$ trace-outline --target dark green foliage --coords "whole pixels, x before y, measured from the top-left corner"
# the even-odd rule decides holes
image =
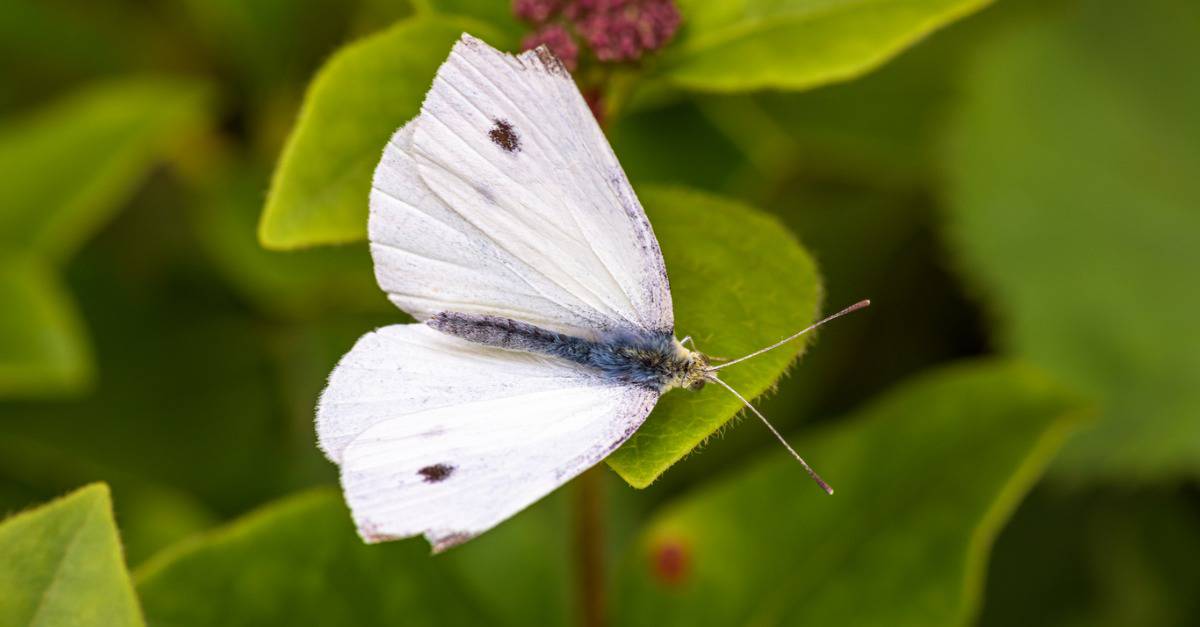
[[[1200,472],[1200,350],[1200,291],[1190,287],[1200,263],[1200,179],[1193,175],[1200,166],[1200,97],[1192,60],[1200,54],[1200,12],[1193,3],[1154,0],[1127,14],[1119,2],[1086,3],[1036,23],[1020,23],[985,43],[969,70],[965,97],[950,130],[948,224],[958,260],[995,317],[1001,347],[1058,373],[1062,378],[1104,402],[1104,413],[1096,425],[1068,447],[1054,470],[1066,479],[1141,482]]]
[[[1195,584],[1200,553],[1198,328],[1200,85],[1194,78],[1200,16],[1192,1],[920,0],[676,0],[683,22],[661,52],[624,65],[582,64],[576,78],[605,111],[604,125],[663,245],[679,330],[706,353],[732,358],[783,337],[829,311],[869,297],[873,307],[722,375],[754,401],[837,490],[825,497],[755,419],[738,418],[739,403],[720,388],[670,392],[631,441],[604,464],[481,537],[436,557],[420,538],[367,547],[355,535],[330,463],[314,447],[313,406],[332,366],[364,331],[409,320],[379,293],[364,242],[368,181],[386,137],[416,112],[435,69],[463,29],[511,51],[528,32],[506,0],[192,0],[8,1],[0,13],[0,174],[0,586],[0,625],[580,625],[586,598],[610,624],[901,625],[1198,625]]]

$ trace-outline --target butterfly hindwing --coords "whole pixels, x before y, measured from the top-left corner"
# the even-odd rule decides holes
[[[422,324],[387,326],[363,337],[336,367],[319,405],[317,425],[323,450],[341,466],[343,488],[361,535],[370,542],[424,534],[436,548],[444,548],[487,530],[603,459],[639,427],[659,397],[657,392],[640,387],[617,385],[569,362],[479,345],[440,333]]]

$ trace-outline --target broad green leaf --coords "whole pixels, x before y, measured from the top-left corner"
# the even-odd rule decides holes
[[[0,206],[0,250],[35,253],[60,262],[70,255],[88,236],[108,220],[169,150],[179,147],[179,141],[204,126],[206,114],[205,86],[181,79],[137,78],[94,84],[24,118],[7,122],[0,130],[0,171],[5,173],[5,200]]]
[[[851,418],[819,434],[795,439],[807,458],[838,490],[832,497],[822,494],[783,451],[685,497],[655,517],[631,552],[623,570],[622,594],[615,600],[622,624],[687,625],[961,625],[969,623],[979,603],[984,563],[993,537],[1069,432],[1080,406],[1036,371],[1003,362],[982,362],[952,367],[903,386]]]
[[[930,366],[978,353],[982,348],[981,329],[961,295],[959,281],[944,269],[943,248],[936,238],[936,213],[928,196],[844,180],[807,179],[802,176],[764,194],[770,198],[757,206],[773,212],[791,231],[802,234],[805,249],[820,262],[822,284],[826,285],[825,310],[833,311],[869,296],[872,308],[839,320],[820,330],[799,363],[773,393],[754,402],[779,429],[786,430],[843,413]],[[763,457],[764,451],[778,451],[778,443],[752,416],[749,423],[723,431],[721,438],[659,479],[665,489],[693,485],[728,468]]]
[[[946,165],[950,175],[950,234],[964,273],[976,283],[1000,326],[998,341],[1004,349],[1040,365],[1103,403],[1102,418],[1066,448],[1055,469],[1057,475],[1074,479],[1152,480],[1200,472],[1200,350],[1200,291],[1193,288],[1200,257],[1195,235],[1200,232],[1200,142],[1200,82],[1195,81],[1195,58],[1200,57],[1200,12],[1195,2],[1156,0],[1133,5],[1114,1],[1070,4],[1045,19],[1009,31],[986,46],[968,72],[967,98],[955,124]]]
[[[0,332],[0,398],[19,396],[35,396],[50,393],[79,390],[91,377],[90,355],[73,305],[54,274],[43,265],[28,259],[0,256]]]
[[[771,88],[796,90],[852,78],[873,69],[929,33],[988,4],[990,0],[737,0],[730,2],[713,2],[709,0],[682,0],[678,3],[685,22],[678,36],[662,58],[658,73],[668,81],[693,90],[729,92]]]
[[[978,623],[985,627],[1005,627],[1018,624],[1033,627],[1121,627],[1131,625],[1200,625],[1200,596],[1195,595],[1195,582],[1200,580],[1200,508],[1187,489],[1130,492],[1111,490],[1067,492],[1046,488],[1034,492],[995,542],[995,556],[988,571],[986,600]]]
[[[340,50],[319,72],[310,86],[295,127],[280,157],[259,227],[259,239],[267,248],[286,249],[364,239],[371,176],[390,134],[415,115],[437,69],[458,37],[466,31],[503,46],[487,25],[462,18],[427,15],[408,19],[381,33],[364,38]]]
[[[444,555],[430,556],[428,545],[421,538],[368,546],[354,533],[350,516],[337,490],[321,490],[293,497],[266,507],[218,531],[166,551],[137,572],[138,587],[149,623],[177,627],[298,625],[441,625],[476,624],[499,625],[564,624],[567,610],[568,548],[563,532],[565,515],[558,498],[551,498],[483,536]]]
[[[0,524],[0,611],[0,624],[16,626],[51,626],[60,625],[108,627],[138,626],[144,624],[123,560],[120,542],[113,519],[108,489],[104,484],[94,484],[41,507],[13,516]]]
[[[747,162],[736,174],[735,195],[754,201],[782,183],[797,177],[858,180],[878,187],[911,188],[929,184],[937,171],[938,143],[945,118],[957,95],[956,84],[969,49],[985,34],[1008,19],[1007,4],[968,17],[923,40],[874,72],[850,81],[801,92],[767,91],[753,93],[697,95],[694,99],[709,123],[743,151]]]
[[[700,352],[732,359],[770,344],[801,329],[815,319],[822,291],[815,264],[789,231],[772,218],[735,201],[683,189],[651,186],[642,188],[639,194],[661,245],[672,287],[677,337],[692,336]],[[645,423],[626,444],[608,458],[609,465],[633,486],[644,487],[720,428],[742,408],[740,402],[720,386],[711,385],[699,392],[676,390],[665,395]],[[806,344],[807,337],[722,372],[722,378],[750,400],[771,388]]]

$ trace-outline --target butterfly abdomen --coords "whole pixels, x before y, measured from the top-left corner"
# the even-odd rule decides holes
[[[495,347],[557,357],[592,368],[602,377],[621,383],[637,385],[662,391],[672,386],[688,369],[690,358],[678,349],[674,338],[668,334],[629,332],[611,333],[595,341],[560,333],[508,318],[452,312],[442,312],[429,319],[428,324],[439,331],[473,342]]]

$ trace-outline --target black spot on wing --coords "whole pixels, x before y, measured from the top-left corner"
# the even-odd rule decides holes
[[[496,118],[494,127],[488,133],[489,138],[497,145],[507,152],[511,153],[520,150],[521,145],[520,140],[511,123],[506,120]]]
[[[421,468],[418,472],[423,478],[426,483],[438,483],[448,478],[455,470],[454,466],[439,463]]]

